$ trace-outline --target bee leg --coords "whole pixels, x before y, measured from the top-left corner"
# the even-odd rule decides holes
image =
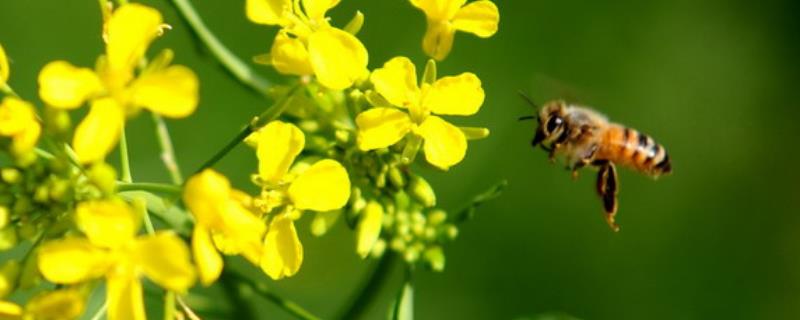
[[[594,161],[595,154],[598,148],[596,145],[593,145],[574,163],[571,169],[572,171],[572,179],[577,181],[579,174],[579,170],[588,165],[593,163]]]
[[[549,153],[548,158],[551,163],[555,163],[555,158],[557,150],[560,148],[560,144],[553,144],[551,148],[549,149]]]
[[[613,163],[603,160],[605,161],[597,161],[594,163],[599,165],[600,169],[597,180],[597,191],[602,200],[605,213],[605,217],[606,221],[613,231],[618,232],[620,227],[615,222],[615,217],[618,206],[617,193],[618,195],[618,181],[616,169]]]

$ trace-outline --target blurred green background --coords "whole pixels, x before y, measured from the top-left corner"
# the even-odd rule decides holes
[[[588,319],[800,319],[800,173],[796,166],[800,92],[800,6],[797,1],[706,0],[642,1],[497,1],[501,14],[500,32],[488,40],[458,33],[452,55],[438,67],[442,76],[472,71],[482,79],[488,98],[476,117],[453,120],[458,124],[487,126],[493,131],[490,139],[472,142],[465,162],[445,173],[426,170],[445,208],[458,209],[475,194],[501,179],[509,179],[509,187],[501,198],[482,207],[475,219],[462,226],[459,240],[447,247],[447,267],[443,274],[421,271],[415,276],[416,314],[421,319],[516,319],[547,313],[564,313]],[[591,105],[615,120],[650,134],[669,149],[675,173],[656,182],[631,171],[621,171],[620,233],[613,234],[602,220],[600,203],[593,191],[594,174],[586,170],[579,181],[572,181],[563,166],[549,164],[543,151],[529,148],[533,125],[515,120],[533,111],[516,96],[519,89],[528,92],[538,101],[561,97]],[[89,67],[102,49],[97,1],[1,0],[0,5],[0,40],[12,60],[11,84],[21,96],[37,101],[37,72],[50,60],[63,59]],[[175,49],[177,62],[192,67],[201,79],[201,106],[190,119],[169,122],[181,165],[187,174],[222,146],[240,127],[269,104],[234,81],[194,39],[167,0],[142,2],[160,8],[174,29],[155,42],[150,54],[167,47]],[[360,261],[355,254],[353,235],[342,223],[322,240],[309,236],[306,217],[300,227],[307,258],[298,276],[271,284],[275,290],[326,318],[334,315],[363,278],[371,262]],[[420,47],[425,17],[405,0],[346,0],[332,12],[334,24],[343,26],[357,9],[367,16],[360,37],[369,50],[371,69],[397,54],[411,57],[420,68],[425,60]],[[267,51],[275,30],[246,21],[243,1],[193,1],[208,25],[243,60]],[[159,159],[151,122],[142,116],[132,121],[129,135],[135,181],[169,181]],[[241,188],[249,188],[248,174],[255,169],[255,156],[241,146],[217,166]],[[367,318],[382,318],[400,283],[399,271],[369,311]],[[260,315],[267,319],[290,318],[265,300],[257,300]],[[267,68],[256,68],[276,82],[285,81]]]

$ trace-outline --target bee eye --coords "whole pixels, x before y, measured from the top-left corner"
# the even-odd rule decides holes
[[[563,122],[562,118],[561,118],[557,116],[552,116],[548,121],[546,125],[546,131],[550,133],[554,132],[557,128],[561,126]]]

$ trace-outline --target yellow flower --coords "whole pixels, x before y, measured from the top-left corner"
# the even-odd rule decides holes
[[[81,202],[76,209],[75,219],[79,228],[87,237],[69,237],[44,243],[39,251],[38,262],[39,269],[45,279],[58,284],[74,284],[101,277],[105,278],[107,289],[106,295],[109,319],[145,319],[145,315],[140,278],[143,274],[160,286],[170,291],[184,292],[194,284],[195,273],[190,261],[189,250],[178,236],[169,232],[158,232],[154,235],[136,236],[141,219],[129,206],[120,200]]]
[[[410,133],[423,139],[423,149],[428,163],[445,170],[458,163],[465,157],[467,146],[467,138],[462,130],[439,117],[431,114],[468,116],[475,114],[480,108],[484,100],[484,93],[479,79],[474,73],[464,73],[439,79],[432,83],[422,83],[421,87],[417,86],[415,66],[407,57],[396,57],[385,63],[383,67],[374,71],[370,77],[375,89],[388,103],[407,112],[389,107],[376,107],[360,113],[356,118],[358,129],[358,147],[364,151],[388,147],[398,142]]]
[[[96,70],[76,67],[65,61],[55,61],[46,65],[39,74],[39,93],[43,101],[53,108],[72,110],[89,101],[91,105],[90,111],[76,129],[72,144],[81,163],[101,161],[116,145],[126,117],[135,114],[141,107],[166,117],[179,118],[189,116],[195,109],[198,101],[198,81],[196,75],[186,67],[178,65],[169,66],[173,53],[167,51],[149,64],[136,78],[135,69],[143,57],[151,41],[160,34],[163,27],[162,15],[156,10],[139,4],[127,4],[114,11],[104,26],[106,43],[106,54],[99,59]]]
[[[212,283],[219,277],[223,267],[223,261],[219,251],[229,255],[241,254],[252,263],[258,265],[262,255],[262,242],[266,227],[264,222],[256,215],[249,210],[245,204],[250,201],[248,196],[237,190],[231,188],[229,181],[222,175],[210,169],[206,170],[192,177],[187,181],[183,195],[184,201],[195,218],[195,226],[192,238],[192,248],[200,276],[201,284],[208,285]]]
[[[11,142],[10,151],[15,155],[19,156],[31,151],[36,144],[41,132],[41,126],[37,119],[33,106],[29,103],[14,97],[5,97],[0,105],[0,137],[7,137],[11,138]]]
[[[423,40],[423,50],[431,57],[440,61],[447,57],[452,47],[455,31],[461,31],[471,33],[483,38],[491,37],[498,30],[499,16],[499,10],[493,2],[486,0],[475,1],[465,5],[467,0],[410,0],[413,5],[425,13],[427,20],[427,30]]]
[[[252,139],[256,141],[256,151],[259,162],[259,177],[263,184],[261,208],[266,212],[271,212],[275,209],[281,208],[271,220],[264,243],[264,252],[261,262],[261,269],[274,280],[294,275],[301,267],[303,256],[303,247],[299,240],[293,221],[299,218],[303,210],[322,212],[340,209],[346,204],[350,196],[350,182],[348,174],[342,165],[335,160],[324,159],[307,166],[296,165],[294,170],[288,170],[304,147],[305,138],[301,130],[291,124],[278,121],[272,121],[253,135]]]
[[[289,0],[246,0],[246,12],[249,19],[258,24],[277,25],[282,28],[276,36],[270,52],[271,63],[280,73],[304,76],[314,74],[322,85],[331,89],[339,90],[347,88],[367,73],[368,54],[366,48],[354,35],[332,26],[325,15],[327,11],[338,4],[340,0],[305,0],[293,2]]]
[[[5,85],[9,78],[10,72],[10,70],[7,57],[2,45],[0,45],[0,88],[1,88]]]
[[[84,313],[86,297],[77,289],[60,289],[39,294],[29,300],[26,304],[24,308],[12,302],[0,300],[0,319],[76,319]]]

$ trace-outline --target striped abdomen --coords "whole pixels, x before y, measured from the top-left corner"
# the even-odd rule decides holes
[[[656,176],[671,172],[671,166],[670,159],[664,147],[657,143],[650,137],[633,129],[624,127],[617,125],[611,125],[603,134],[596,158],[600,160],[604,159],[622,165],[626,165],[646,174]]]

